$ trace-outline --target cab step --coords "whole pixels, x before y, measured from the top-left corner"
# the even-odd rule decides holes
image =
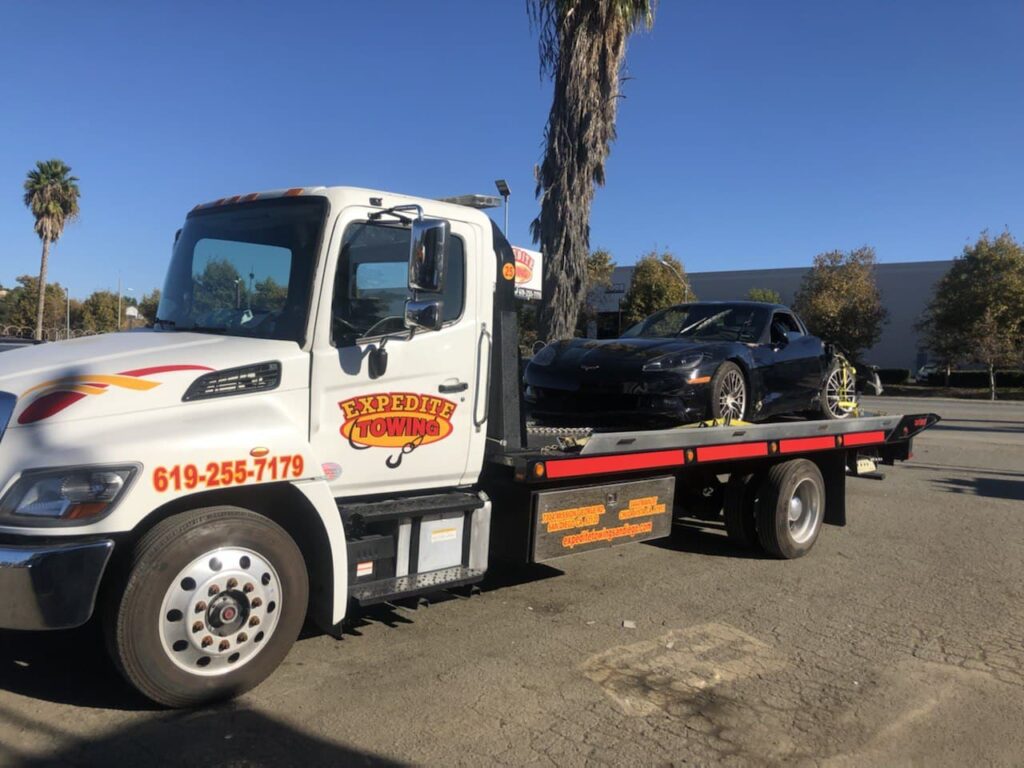
[[[343,519],[347,523],[355,517],[365,523],[372,523],[431,515],[467,512],[482,508],[485,502],[477,495],[469,492],[454,491],[445,493],[439,493],[368,502],[352,502],[338,499],[337,505]]]
[[[350,597],[363,607],[388,601],[475,583],[483,579],[486,571],[460,566],[455,566],[449,568],[354,585],[349,590]]]

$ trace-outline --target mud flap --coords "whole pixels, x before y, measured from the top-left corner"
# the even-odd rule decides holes
[[[814,459],[820,470],[824,481],[826,501],[824,523],[837,526],[846,526],[846,453],[842,451],[832,451],[819,456]]]

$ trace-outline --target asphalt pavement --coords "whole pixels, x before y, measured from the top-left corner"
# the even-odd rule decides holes
[[[481,593],[371,611],[340,641],[310,631],[268,682],[233,703],[193,713],[154,709],[122,683],[105,658],[91,629],[55,634],[0,633],[0,762],[7,765],[298,766],[385,764],[470,765],[535,765],[630,764],[1020,765],[1024,754],[1024,404],[876,398],[868,406],[891,413],[935,411],[944,422],[916,440],[913,461],[884,471],[886,479],[850,479],[847,528],[826,527],[809,557],[784,563],[733,549],[719,531],[686,529],[670,540],[580,555],[489,579]]]

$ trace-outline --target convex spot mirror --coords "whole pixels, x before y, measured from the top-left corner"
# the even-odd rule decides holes
[[[426,330],[439,330],[443,324],[443,315],[442,308],[444,303],[440,300],[408,300],[405,306],[405,324],[407,328]]]
[[[412,224],[408,285],[412,292],[440,293],[443,289],[447,258],[447,250],[450,237],[450,225],[446,220],[434,219],[417,219]]]

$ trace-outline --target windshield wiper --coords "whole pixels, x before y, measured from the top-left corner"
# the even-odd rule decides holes
[[[677,333],[679,337],[692,330],[698,330],[710,322],[719,318],[726,314],[731,310],[724,310],[724,311],[711,315],[696,322],[684,328]]]
[[[164,319],[158,317],[154,319],[154,324],[166,327],[172,329],[176,327],[176,322],[172,320]]]
[[[195,325],[187,327],[181,328],[182,331],[202,333],[223,334],[227,333],[228,329],[225,327],[216,327],[208,326]]]

